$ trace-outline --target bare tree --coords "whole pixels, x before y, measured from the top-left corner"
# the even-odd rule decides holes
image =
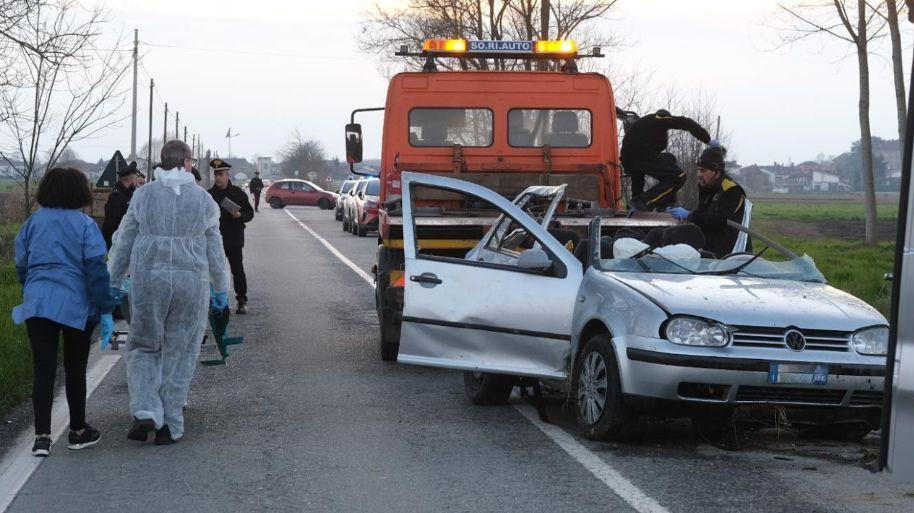
[[[292,133],[292,139],[280,154],[282,161],[279,166],[283,176],[288,177],[303,177],[304,173],[311,171],[320,172],[324,170],[326,163],[326,153],[321,143],[314,139],[305,139],[297,129]]]
[[[10,59],[15,69],[16,81],[14,85],[0,88],[0,126],[4,129],[0,139],[13,142],[0,150],[0,158],[17,170],[24,196],[24,214],[28,215],[32,207],[34,182],[57,163],[62,152],[73,143],[91,136],[117,122],[114,116],[125,98],[120,85],[128,67],[125,59],[128,54],[117,50],[101,51],[97,46],[104,21],[102,10],[88,11],[74,0],[39,0],[29,3],[29,7],[19,19],[13,36],[0,32],[1,37],[16,50]]]
[[[871,129],[870,123],[869,46],[872,41],[880,36],[883,31],[885,24],[874,10],[869,8],[865,0],[805,0],[801,3],[778,4],[792,24],[781,33],[785,44],[793,43],[812,37],[821,37],[826,36],[840,40],[850,45],[855,49],[857,57],[859,85],[858,113],[861,135],[862,171],[866,217],[865,224],[865,242],[870,245],[876,244],[876,208]]]
[[[898,126],[899,141],[903,141],[906,122],[906,93],[904,79],[903,59],[902,54],[903,48],[901,38],[899,22],[899,15],[905,5],[899,6],[896,0],[884,0],[874,5],[870,4],[870,8],[884,21],[888,29],[891,49],[891,58],[893,73]]]
[[[414,49],[421,48],[423,40],[437,38],[461,38],[481,40],[523,40],[571,38],[587,35],[581,46],[614,46],[618,40],[589,31],[594,21],[603,17],[617,4],[618,0],[410,0],[405,7],[384,7],[376,3],[362,25],[362,31],[358,38],[359,47],[364,51],[381,55],[384,62],[391,63],[390,56],[403,45]],[[530,69],[530,62],[516,62],[504,59],[488,60],[462,59],[456,62],[441,62],[440,66],[450,69]],[[407,61],[407,66],[413,69],[421,68],[422,60]]]

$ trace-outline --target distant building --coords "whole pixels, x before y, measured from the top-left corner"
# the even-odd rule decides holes
[[[272,161],[272,157],[257,157],[255,165],[257,171],[259,172],[262,179],[271,179],[271,180],[275,178],[275,173],[274,166]]]

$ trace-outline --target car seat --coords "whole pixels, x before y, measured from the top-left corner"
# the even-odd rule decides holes
[[[443,123],[437,121],[426,123],[422,128],[422,137],[421,146],[451,146],[452,144],[447,139],[447,126]]]
[[[586,135],[579,133],[578,120],[576,113],[569,111],[559,111],[554,114],[552,121],[552,131],[546,134],[544,138],[544,145],[556,147],[586,147],[590,144]]]
[[[509,125],[508,129],[509,135],[509,143],[511,146],[526,147],[534,146],[534,139],[531,131],[525,127],[522,113],[516,111],[509,114]]]

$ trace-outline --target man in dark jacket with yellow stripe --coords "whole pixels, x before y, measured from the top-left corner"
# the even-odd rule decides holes
[[[706,238],[704,249],[714,253],[717,258],[722,258],[732,252],[739,234],[738,230],[727,225],[727,221],[731,220],[741,224],[744,216],[746,199],[745,191],[726,174],[724,161],[726,150],[720,146],[711,146],[703,151],[697,163],[699,171],[699,200],[697,209],[691,212],[679,206],[668,210],[673,216],[683,220],[688,220],[701,228]],[[746,246],[746,251],[751,251],[751,239]]]
[[[622,141],[620,159],[625,172],[631,177],[631,194],[630,209],[641,211],[661,210],[665,206],[675,204],[676,192],[686,183],[686,174],[678,165],[675,156],[667,151],[669,130],[681,130],[689,132],[692,136],[706,144],[710,142],[710,134],[695,121],[687,117],[671,115],[667,110],[661,109],[655,113],[643,116],[627,127]],[[658,180],[655,185],[644,192],[646,175]]]

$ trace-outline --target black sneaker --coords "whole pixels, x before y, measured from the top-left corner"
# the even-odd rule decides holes
[[[151,419],[138,419],[134,418],[133,424],[128,432],[127,436],[129,439],[143,442],[147,441],[149,433],[155,430],[155,422]]]
[[[47,457],[49,453],[52,442],[50,436],[36,436],[34,444],[32,450],[32,454],[37,457]]]
[[[239,301],[237,307],[236,314],[245,314],[247,313],[246,302],[247,301]]]
[[[155,443],[157,445],[170,445],[176,442],[172,437],[168,425],[164,425],[161,429],[156,430]]]
[[[81,434],[71,430],[69,431],[68,444],[68,448],[72,450],[78,450],[93,446],[99,441],[101,436],[100,431],[86,424]]]

